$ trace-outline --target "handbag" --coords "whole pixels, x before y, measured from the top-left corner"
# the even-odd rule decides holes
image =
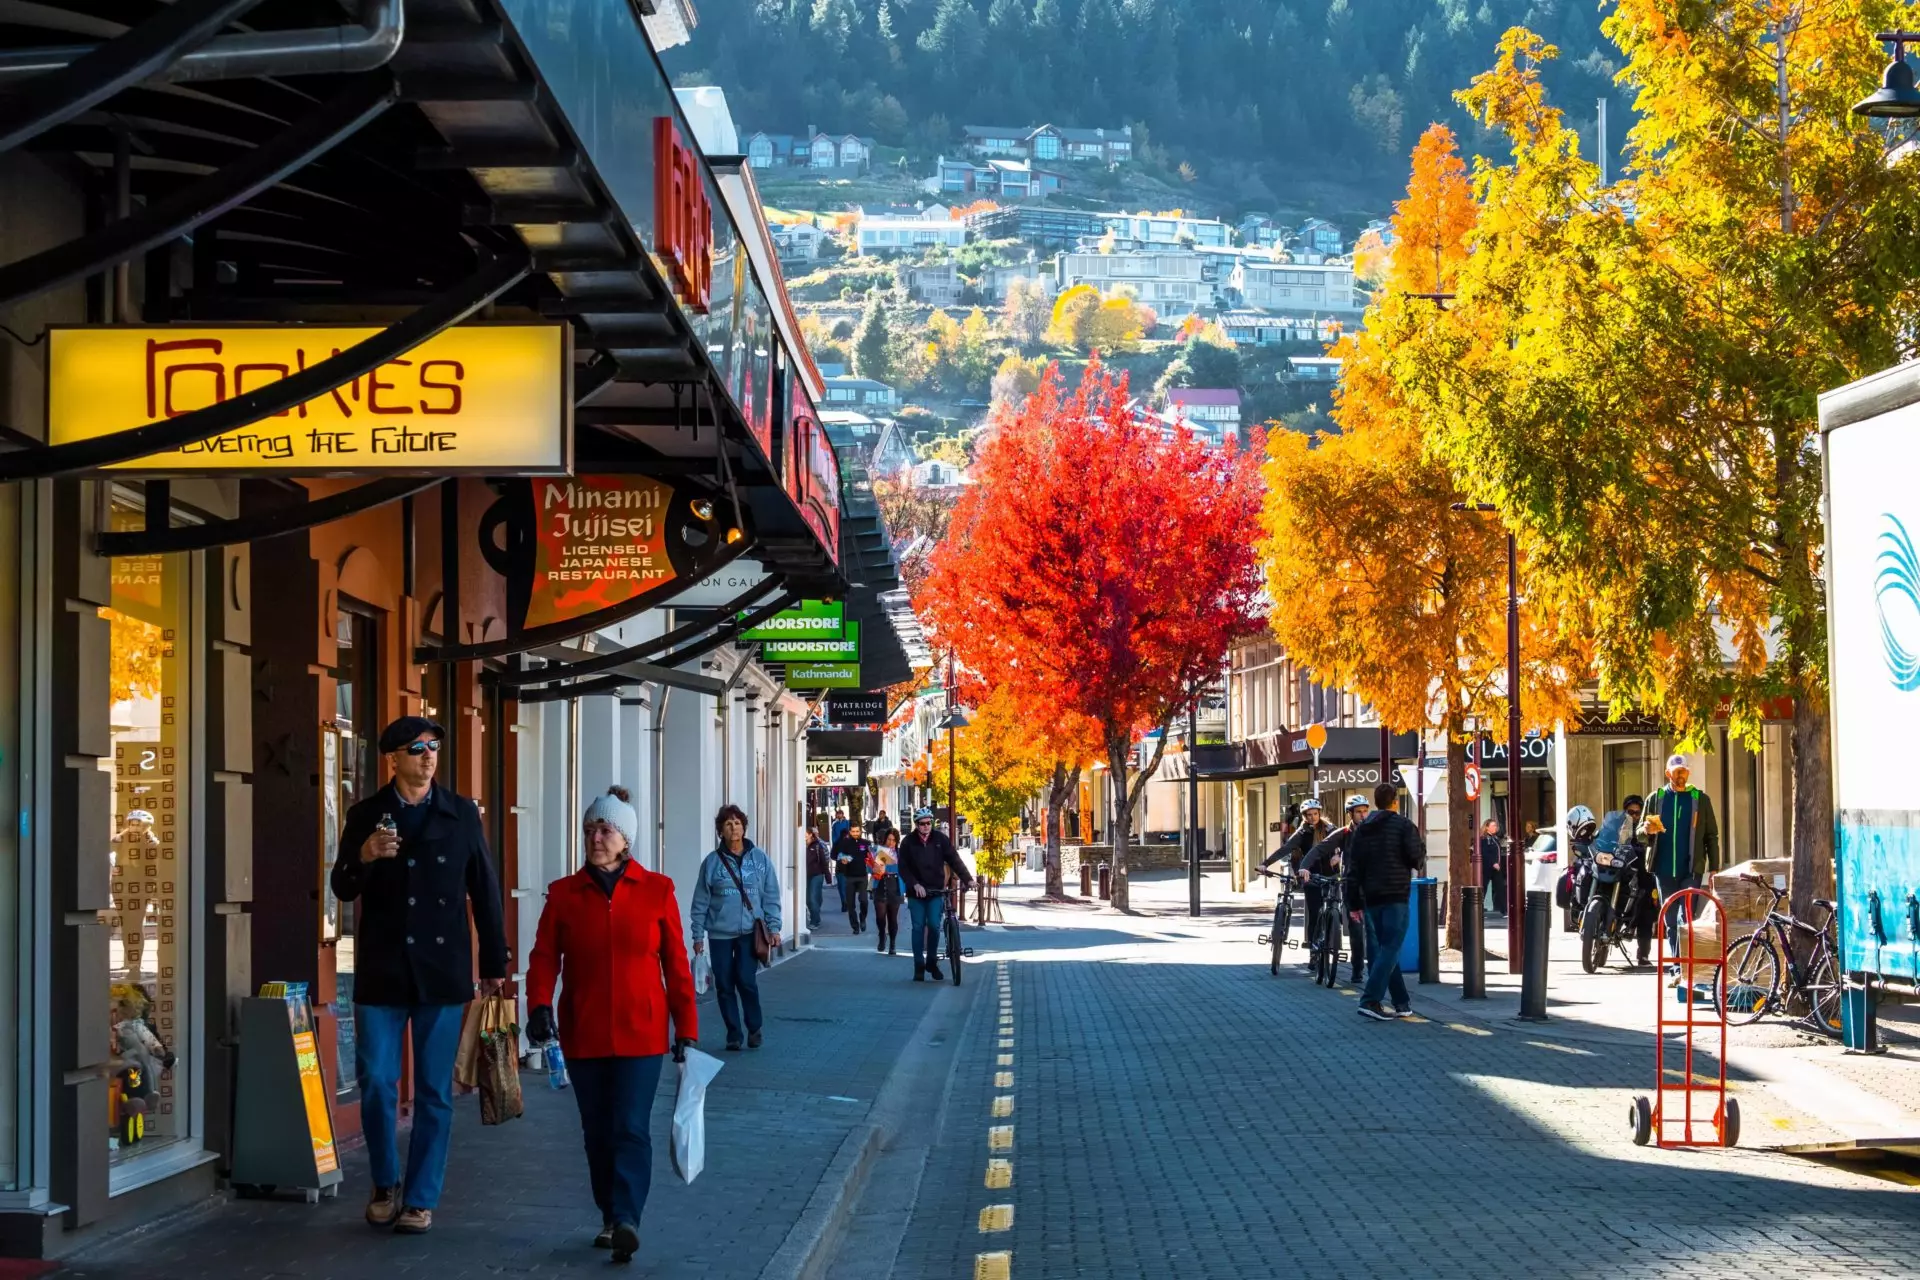
[[[773,948],[771,932],[767,927],[746,889],[738,868],[723,850],[716,850],[716,855],[736,885],[753,922],[752,947],[756,961],[763,967],[770,966]]]
[[[490,996],[482,1002],[487,1006],[481,1017],[478,1056],[478,1070],[481,1120],[483,1125],[495,1125],[523,1116],[524,1108],[518,1061],[519,1029],[514,1020],[516,1010],[512,999]]]

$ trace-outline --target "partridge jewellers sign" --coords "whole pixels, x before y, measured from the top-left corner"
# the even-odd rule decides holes
[[[163,474],[218,472],[288,475],[429,474],[551,475],[570,470],[572,354],[565,325],[472,325],[449,329],[347,384],[272,417],[197,442],[114,466],[116,470]],[[51,329],[48,341],[48,443],[56,445],[96,438],[208,407],[303,370],[379,332],[376,328],[257,326],[206,328],[88,326]]]

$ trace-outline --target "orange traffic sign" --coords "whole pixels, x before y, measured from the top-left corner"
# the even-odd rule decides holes
[[[1328,733],[1325,724],[1316,722],[1308,726],[1305,732],[1305,736],[1308,747],[1315,752],[1324,748],[1328,739]]]

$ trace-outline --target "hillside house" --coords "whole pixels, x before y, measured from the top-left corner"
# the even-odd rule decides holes
[[[772,226],[771,237],[782,267],[797,266],[810,270],[810,265],[820,256],[821,248],[829,238],[829,233],[820,227],[805,223]]]
[[[1179,318],[1212,303],[1212,290],[1203,283],[1201,258],[1195,253],[1174,251],[1155,253],[1119,253],[1073,252],[1060,254],[1056,261],[1055,283],[1059,292],[1080,284],[1089,284],[1107,293],[1122,289],[1163,318]]]
[[[1059,173],[1035,167],[1025,160],[995,159],[977,164],[965,159],[943,157],[938,161],[937,186],[942,195],[967,195],[1017,200],[1040,197],[1064,190],[1064,179]]]
[[[838,410],[853,410],[857,412],[869,409],[888,410],[897,406],[899,402],[897,393],[893,387],[877,380],[857,377],[822,378],[826,393],[825,406]]]
[[[1234,269],[1230,284],[1243,308],[1273,311],[1323,311],[1339,313],[1357,313],[1365,308],[1356,291],[1352,264],[1331,262],[1320,264],[1282,263],[1243,259]]]
[[[1343,360],[1337,357],[1289,356],[1286,380],[1298,383],[1333,384],[1339,380]]]
[[[1336,339],[1342,329],[1339,321],[1324,315],[1302,314],[1274,314],[1263,312],[1235,311],[1219,316],[1219,321],[1227,335],[1238,347],[1264,347],[1296,342],[1312,342],[1327,343]]]
[[[906,431],[891,419],[881,423],[879,436],[873,448],[870,469],[873,475],[891,477],[908,471],[918,462],[918,456]]]
[[[1239,428],[1241,420],[1241,397],[1238,390],[1229,388],[1192,388],[1174,387],[1167,391],[1167,409],[1179,419],[1192,423],[1207,423],[1221,433]]]
[[[979,157],[1000,157],[1041,162],[1067,161],[1108,165],[1130,162],[1133,158],[1131,125],[1117,129],[1065,127],[1045,124],[1036,127],[968,126],[963,128],[963,148],[969,154]]]
[[[1119,241],[1130,241],[1150,248],[1175,247],[1187,241],[1198,247],[1224,248],[1230,244],[1230,233],[1226,224],[1218,220],[1141,214],[1105,216],[1106,226]]]
[[[1105,230],[1104,215],[1096,212],[1029,205],[1015,208],[1000,208],[967,215],[966,223],[978,238],[988,240],[1019,239],[1041,248],[1071,247],[1086,239],[1099,237]]]
[[[911,486],[917,490],[950,491],[957,490],[971,483],[967,468],[955,465],[949,462],[936,460],[919,463],[911,468],[910,477]]]
[[[748,135],[744,152],[751,168],[764,170],[807,165],[810,146],[807,139],[793,135],[756,132]]]
[[[906,282],[910,297],[935,307],[950,307],[957,304],[964,286],[956,265],[950,261],[915,266],[908,270]]]
[[[1292,237],[1291,246],[1296,256],[1311,255],[1303,260],[1320,261],[1339,256],[1344,252],[1344,241],[1339,228],[1324,220],[1317,218],[1308,218],[1295,232]]]
[[[1032,260],[1025,263],[991,266],[982,274],[980,286],[983,295],[996,304],[1005,302],[1008,292],[1016,280],[1025,280],[1029,286],[1042,285],[1051,296],[1055,291],[1055,280],[1042,273],[1042,268]]]
[[[855,240],[857,251],[863,255],[888,256],[921,252],[936,245],[955,250],[966,243],[967,233],[965,223],[952,219],[948,211],[943,210],[944,217],[878,217],[862,216],[856,225]]]

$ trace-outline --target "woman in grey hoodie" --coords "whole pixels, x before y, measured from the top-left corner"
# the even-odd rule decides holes
[[[715,817],[716,846],[701,863],[691,902],[691,935],[695,955],[710,945],[717,1004],[727,1029],[726,1050],[742,1049],[743,1023],[746,1048],[761,1047],[763,1019],[757,983],[758,965],[753,952],[754,920],[764,921],[774,947],[779,946],[782,920],[779,884],[772,860],[746,837],[747,815],[737,805],[723,805]]]

